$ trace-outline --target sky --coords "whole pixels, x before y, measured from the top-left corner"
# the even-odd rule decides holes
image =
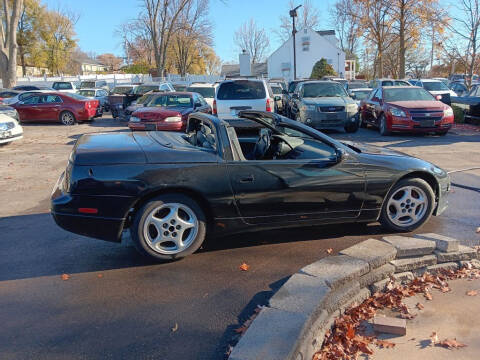
[[[65,8],[72,10],[80,16],[75,28],[79,45],[82,51],[99,54],[106,53],[113,53],[119,56],[123,56],[123,52],[120,39],[115,33],[115,29],[121,24],[136,17],[139,11],[140,0],[42,0],[50,9]],[[270,42],[270,54],[282,44],[273,31],[280,23],[279,18],[284,14],[288,14],[288,6],[289,0],[211,0],[210,9],[211,21],[214,27],[214,49],[223,62],[231,61],[238,62],[238,50],[233,42],[234,33],[242,24],[252,18],[262,27],[266,29]],[[329,9],[334,0],[315,0],[314,2],[319,10],[322,21],[318,30],[328,29],[332,28],[329,15]],[[301,0],[295,1],[301,4]]]

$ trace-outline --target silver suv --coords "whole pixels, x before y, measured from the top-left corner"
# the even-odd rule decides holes
[[[254,110],[274,112],[274,97],[271,88],[265,80],[257,79],[243,78],[241,79],[232,79],[226,80],[220,83],[215,94],[215,99],[213,105],[213,114],[216,114],[219,118],[227,119],[238,118],[238,113],[242,110]]]
[[[305,124],[317,129],[344,128],[346,132],[352,133],[357,131],[359,126],[358,117],[358,106],[354,100],[349,97],[344,87],[339,83],[331,81],[308,81],[299,84],[292,96],[293,103],[291,111],[294,119]]]

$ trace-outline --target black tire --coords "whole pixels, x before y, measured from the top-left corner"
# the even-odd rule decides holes
[[[359,127],[359,119],[357,118],[355,122],[348,125],[344,128],[347,134],[348,133],[356,133],[358,131]]]
[[[75,117],[73,113],[69,111],[63,111],[60,115],[60,117],[59,117],[62,124],[69,126],[73,125],[77,122]]]
[[[422,226],[425,222],[429,220],[435,207],[435,195],[433,190],[429,184],[424,180],[420,178],[408,178],[400,181],[392,187],[387,196],[385,197],[380,216],[379,221],[386,229],[398,232],[410,232]],[[407,186],[421,189],[425,194],[427,202],[424,213],[417,223],[410,224],[406,224],[403,226],[396,225],[389,217],[389,213],[388,204],[391,197],[397,193],[397,191]]]
[[[207,222],[205,214],[197,202],[183,194],[175,193],[161,195],[147,202],[136,212],[130,231],[133,242],[137,250],[142,254],[158,260],[173,260],[182,258],[191,254],[200,248],[206,236]],[[144,230],[145,223],[150,213],[159,207],[169,203],[181,204],[193,211],[198,223],[196,236],[190,244],[184,249],[174,254],[166,254],[155,250],[148,244],[148,240],[145,239]]]
[[[388,131],[386,119],[384,114],[382,114],[379,119],[379,129],[380,135],[385,136],[391,135],[389,129]]]

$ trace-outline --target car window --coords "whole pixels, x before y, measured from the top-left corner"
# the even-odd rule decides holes
[[[411,101],[422,100],[431,101],[435,99],[430,93],[422,88],[416,88],[413,87],[409,88],[399,88],[397,89],[393,88],[385,89],[385,94],[384,98],[386,102],[401,101]]]
[[[53,88],[56,90],[69,90],[73,89],[71,83],[65,82],[58,82],[53,85]]]
[[[154,90],[158,90],[159,88],[159,86],[157,85],[140,85],[135,89],[134,93],[137,94],[144,94],[150,91]]]
[[[189,87],[185,90],[189,92],[194,92],[198,93],[204,97],[207,98],[214,98],[215,94],[214,88],[212,87],[202,87],[197,86],[193,87]]]
[[[113,94],[130,94],[133,92],[133,88],[132,87],[124,86],[116,86],[112,91]]]
[[[429,91],[447,91],[449,90],[447,86],[443,83],[439,81],[440,82],[435,82],[431,81],[433,82],[423,82],[423,88]]]
[[[358,100],[362,100],[367,99],[372,91],[368,90],[357,90],[359,91],[354,91],[353,94],[355,95],[355,99]]]
[[[18,98],[20,101],[24,101],[27,98],[35,94],[35,92],[27,92],[29,93],[24,93],[19,95]]]
[[[62,102],[61,98],[57,95],[46,95],[45,98],[45,103],[60,103]]]
[[[274,95],[281,95],[282,93],[282,87],[280,86],[271,86],[272,91]]]
[[[216,97],[220,100],[247,100],[262,99],[266,98],[265,86],[262,81],[240,80],[234,81],[221,83]]]
[[[28,105],[35,104],[39,103],[40,96],[36,95],[30,95],[30,97],[26,97],[23,101],[24,104],[30,104]]]
[[[289,84],[288,91],[289,93],[293,93],[294,92],[296,88],[299,83],[297,82],[292,82]]]
[[[341,84],[333,82],[326,82],[322,83],[304,83],[301,92],[301,96],[306,98],[327,97],[339,97],[348,96],[345,91],[344,87]]]
[[[82,96],[89,97],[94,97],[95,91],[93,90],[79,90],[77,93]]]

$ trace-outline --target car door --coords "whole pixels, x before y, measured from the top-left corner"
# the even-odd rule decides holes
[[[375,102],[378,100],[377,95],[379,89],[377,89],[372,91],[367,99],[365,100],[364,105],[362,109],[362,119],[368,122],[374,122],[375,117],[374,116],[375,106]]]
[[[37,120],[38,113],[37,112],[37,105],[39,101],[40,95],[31,95],[18,103],[14,106],[19,114],[19,119],[23,122],[33,121]]]
[[[328,223],[358,217],[363,203],[365,188],[364,170],[352,156],[342,161],[337,161],[336,150],[330,147],[327,151],[322,143],[323,150],[309,158],[277,160],[233,160],[227,163],[227,167],[238,210],[246,223],[253,224],[264,224],[294,222],[301,222]],[[315,140],[308,140],[307,149],[315,148]]]
[[[38,104],[37,103],[35,111],[36,113],[36,120],[49,121],[54,121],[58,120],[61,106],[62,102],[59,96],[54,94],[46,94],[40,96]]]

